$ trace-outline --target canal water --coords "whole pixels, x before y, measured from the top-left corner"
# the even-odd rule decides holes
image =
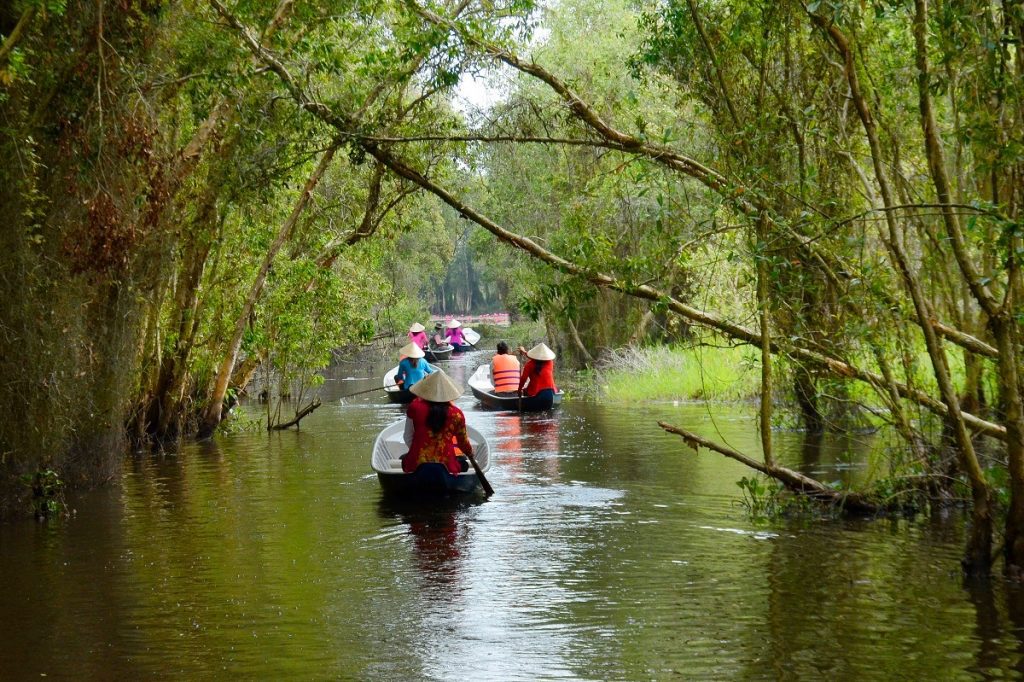
[[[661,418],[757,455],[757,432],[752,408],[693,405],[614,406],[569,400],[555,413],[523,415],[482,411],[469,393],[458,401],[469,421],[489,439],[497,456],[488,477],[497,493],[490,499],[413,508],[384,500],[368,460],[376,433],[403,414],[379,392],[344,400],[341,396],[378,385],[385,366],[339,365],[329,373],[322,406],[295,431],[230,435],[165,456],[129,456],[121,484],[74,499],[75,517],[55,523],[13,523],[0,526],[0,679],[352,679],[356,680],[973,679],[1020,676],[1024,601],[1019,591],[1001,583],[966,589],[957,570],[964,534],[962,517],[849,521],[753,521],[739,505],[744,467],[712,453],[695,454],[655,425]],[[871,437],[806,443],[800,434],[779,433],[777,456],[828,481],[865,475]],[[487,354],[471,353],[444,364],[462,384]]]

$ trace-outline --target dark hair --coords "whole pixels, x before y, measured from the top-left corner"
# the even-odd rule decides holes
[[[410,357],[406,359],[408,359],[410,363],[411,367],[415,368],[418,367],[419,358],[411,357]]]
[[[436,402],[427,400],[428,410],[426,418],[426,422],[430,429],[435,433],[440,432],[446,424],[449,410],[449,403],[445,402]]]
[[[509,350],[508,344],[504,341],[500,341],[497,345],[497,350],[498,354],[507,354]]]
[[[541,360],[533,359],[534,365],[534,370],[532,374],[537,375],[541,372],[546,365],[551,361],[549,360]]]

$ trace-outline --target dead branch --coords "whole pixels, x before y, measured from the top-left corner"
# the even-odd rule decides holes
[[[769,465],[755,460],[737,451],[704,438],[690,431],[659,421],[658,425],[666,431],[681,436],[689,447],[698,452],[701,446],[735,460],[780,482],[791,491],[830,505],[839,507],[845,512],[853,514],[876,514],[884,509],[869,500],[865,496],[855,492],[835,490],[799,472],[776,465]]]
[[[298,412],[294,418],[288,422],[271,426],[269,430],[284,430],[294,426],[298,427],[300,421],[306,416],[310,414],[322,405],[321,399],[316,398],[304,408]]]

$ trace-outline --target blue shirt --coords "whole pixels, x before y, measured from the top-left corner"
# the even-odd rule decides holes
[[[419,358],[417,367],[413,368],[409,358],[404,358],[400,361],[395,378],[396,383],[401,383],[403,389],[407,390],[427,375],[434,371],[424,358]]]

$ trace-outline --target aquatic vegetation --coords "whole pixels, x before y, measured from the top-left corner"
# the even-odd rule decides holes
[[[65,514],[68,508],[64,496],[64,483],[57,472],[50,469],[44,469],[31,474],[26,474],[21,477],[21,483],[31,491],[31,504],[33,515],[38,519],[52,518]]]

